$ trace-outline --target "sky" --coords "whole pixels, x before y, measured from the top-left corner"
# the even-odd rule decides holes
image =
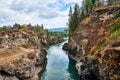
[[[67,27],[66,23],[68,22],[68,18],[69,8],[70,6],[74,6],[75,3],[78,3],[80,6],[82,0],[0,0],[0,26],[8,25],[12,25],[16,23],[21,24],[27,24],[31,23],[33,25],[39,24],[39,25],[43,24],[45,28],[54,28],[63,27]]]

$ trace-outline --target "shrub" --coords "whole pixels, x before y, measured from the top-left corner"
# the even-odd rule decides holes
[[[26,44],[21,44],[21,47],[28,49],[30,47]]]

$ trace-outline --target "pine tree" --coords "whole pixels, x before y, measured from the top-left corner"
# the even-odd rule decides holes
[[[80,12],[79,14],[79,8],[78,4],[75,4],[73,16],[73,20],[72,18],[73,22],[73,26],[72,29],[73,31],[76,30],[77,27],[79,27],[79,22],[80,24],[79,20],[79,16]]]
[[[69,20],[68,18],[69,24],[69,28],[71,31],[72,23],[72,15],[73,15],[72,11],[72,7],[70,7],[69,13],[68,17],[69,15]]]
[[[68,16],[70,17],[68,18],[71,19],[73,14],[72,13],[72,7],[70,7],[69,14]],[[69,21],[70,21],[71,20],[69,20]]]
[[[74,11],[75,12],[72,12],[72,8],[70,6],[69,15],[69,30],[71,34],[75,29],[76,31],[76,29],[79,25],[79,14],[80,16],[79,12],[79,8],[78,4],[75,4]]]

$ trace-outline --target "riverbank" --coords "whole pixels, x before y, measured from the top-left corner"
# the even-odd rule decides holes
[[[48,31],[41,26],[37,25],[38,26],[32,26],[31,24],[27,25],[24,25],[16,24],[12,26],[14,27],[8,27],[2,28],[1,26],[0,31],[0,80],[10,80],[8,79],[15,80],[39,80],[39,78],[38,73],[42,71],[46,66],[47,62],[47,56],[46,58],[47,53],[47,49],[46,47],[51,44],[54,44],[59,43],[63,41],[62,37],[59,37],[59,40],[58,37],[58,36],[50,34],[49,33]]]
[[[116,13],[120,11],[120,7],[119,4],[117,5],[107,6],[99,8],[89,14],[89,16],[88,16],[82,20],[81,21],[81,26],[79,29],[75,30],[71,36],[69,36],[69,43],[64,44],[63,49],[66,50],[68,55],[73,59],[77,61],[76,66],[80,79],[81,80],[120,80],[120,67],[119,62],[120,53],[119,55],[120,49],[120,28],[119,26],[120,22],[120,15],[116,15],[118,14]],[[84,22],[87,21],[88,19],[88,22]]]

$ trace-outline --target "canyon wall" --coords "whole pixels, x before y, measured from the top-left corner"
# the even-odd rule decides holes
[[[31,30],[31,33],[28,33],[25,31],[13,29],[6,32],[1,32],[0,35],[0,80],[39,80],[39,78],[38,73],[42,71],[46,66],[47,61],[46,54],[47,54],[46,49],[42,43],[38,43],[38,41],[36,40],[38,40],[37,36],[34,35],[34,32],[33,34]]]
[[[67,44],[66,42],[63,47],[64,50],[66,50],[67,54],[73,59],[76,61],[76,68],[77,68],[80,79],[81,80],[120,80],[120,41],[120,14],[119,16],[120,9],[120,5],[114,5],[110,6],[104,6],[99,8],[95,10],[80,22],[81,26],[80,29],[75,30],[71,36],[69,36],[69,40]]]

